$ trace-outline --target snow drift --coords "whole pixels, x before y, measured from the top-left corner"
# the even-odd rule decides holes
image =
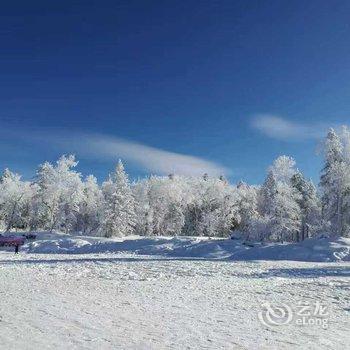
[[[319,262],[350,261],[350,238],[333,239],[321,238],[308,239],[300,243],[272,244],[255,243],[251,244],[241,240],[219,239],[213,239],[201,237],[147,237],[133,236],[125,238],[115,238],[111,239],[99,237],[77,236],[58,234],[38,233],[38,240],[26,244],[23,250],[29,253],[50,254],[88,254],[125,252],[143,255],[155,255],[170,258],[220,259],[231,260],[282,260]]]

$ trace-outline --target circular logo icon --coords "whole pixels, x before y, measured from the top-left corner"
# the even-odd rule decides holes
[[[285,325],[290,323],[293,317],[293,313],[291,308],[287,304],[272,305],[268,302],[261,304],[262,308],[258,315],[260,322],[266,326],[276,326]]]

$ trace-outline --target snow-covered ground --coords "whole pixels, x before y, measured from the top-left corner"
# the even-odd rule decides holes
[[[198,237],[144,237],[136,236],[110,239],[98,237],[76,236],[54,233],[39,232],[36,241],[28,243],[24,248],[25,252],[34,253],[67,254],[114,253],[126,252],[144,255],[154,255],[176,258],[194,258],[240,260],[284,260],[326,262],[342,260],[350,262],[350,238],[344,238],[333,240],[322,238],[309,239],[297,244],[272,244],[248,243],[238,240]]]
[[[347,349],[350,342],[350,263],[339,259],[330,259],[334,252],[343,252],[345,260],[348,240],[329,241],[320,240],[318,248],[311,248],[307,242],[302,245],[249,247],[237,241],[178,238],[111,240],[94,238],[41,234],[36,242],[29,243],[17,257],[10,251],[0,251],[0,349],[223,349]],[[299,303],[308,303],[316,315],[306,318],[315,320],[321,313],[315,311],[316,305],[324,305],[326,326],[307,324],[297,325]],[[265,302],[270,303],[272,308],[283,305],[291,309],[293,318],[281,325],[266,323]],[[308,262],[278,261],[281,253],[286,260],[293,249],[299,261],[308,251]],[[260,259],[270,256],[271,261],[255,260]],[[334,262],[309,262],[313,260]]]

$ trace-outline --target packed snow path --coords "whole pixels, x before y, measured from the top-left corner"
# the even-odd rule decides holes
[[[350,266],[349,262],[327,263],[309,263],[281,261],[242,262],[154,257],[115,253],[107,254],[20,254],[16,256],[11,252],[0,252],[0,339],[1,349],[158,349],[347,349],[350,342]],[[261,304],[265,301],[295,305],[297,301],[312,302],[319,301],[327,305],[329,312],[329,325],[327,330],[318,326],[298,326],[292,323],[287,325],[271,327],[265,326],[260,322],[257,315],[261,310]]]

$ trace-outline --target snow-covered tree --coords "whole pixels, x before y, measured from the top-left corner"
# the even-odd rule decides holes
[[[224,236],[228,236],[230,232],[239,221],[239,213],[236,205],[237,197],[234,189],[221,179],[215,179],[205,176],[203,179],[197,178],[191,180],[191,198],[187,206],[184,231],[186,235]]]
[[[262,212],[267,219],[268,217],[267,238],[274,240],[281,241],[285,240],[290,241],[298,240],[299,234],[301,227],[301,210],[298,202],[301,196],[296,189],[292,186],[291,179],[297,172],[295,168],[295,161],[291,158],[286,156],[282,156],[277,158],[269,169],[267,178],[261,190],[261,194],[260,203],[264,208]]]
[[[103,232],[106,237],[119,236],[124,236],[132,234],[135,228],[135,203],[133,195],[127,175],[124,169],[123,163],[119,160],[116,170],[114,175],[110,177],[108,181],[103,184],[104,204],[104,209],[102,221],[102,228]]]
[[[273,206],[274,199],[276,195],[277,191],[277,182],[276,178],[274,174],[270,169],[266,178],[258,194],[258,206],[259,210],[262,215],[274,215],[271,211]]]
[[[136,203],[135,206],[136,221],[135,224],[135,233],[141,235],[149,236],[153,235],[153,208],[150,202],[151,187],[148,179],[142,179],[136,183],[133,187],[133,192]]]
[[[297,190],[300,195],[297,201],[301,210],[301,228],[300,233],[299,240],[303,240],[314,235],[321,227],[321,210],[320,201],[315,187],[311,180],[306,180],[302,173],[298,172],[292,176],[291,182],[293,187]]]
[[[186,206],[188,193],[186,180],[181,177],[172,175],[167,177],[153,176],[148,179],[144,179],[134,186],[134,191],[137,203],[137,231],[146,235],[179,235],[182,233],[184,224],[184,209]]]
[[[277,182],[280,182],[288,184],[295,173],[297,173],[295,160],[291,157],[283,155],[284,156],[280,156],[273,162],[272,166],[270,166],[269,170],[273,175]]]
[[[81,200],[79,206],[79,212],[77,226],[77,231],[81,231],[82,233],[87,234],[97,233],[99,229],[102,215],[103,207],[103,202],[102,191],[98,185],[97,180],[93,175],[88,176],[83,184],[83,192]]]
[[[297,241],[301,227],[301,211],[298,202],[299,197],[295,189],[288,184],[280,181],[277,185],[276,194],[273,201],[270,213],[270,239],[280,241]]]
[[[63,156],[57,161],[55,166],[47,162],[40,166],[37,175],[37,183],[39,187],[39,195],[42,207],[40,211],[40,216],[45,227],[52,231],[54,229],[62,229],[66,232],[72,231],[77,226],[77,218],[79,211],[79,205],[83,195],[83,188],[80,174],[74,170],[78,163],[73,155],[68,156]]]
[[[261,240],[260,234],[256,235],[258,231],[256,226],[258,221],[261,217],[259,212],[258,201],[259,188],[255,186],[251,186],[241,181],[237,186],[236,192],[237,196],[236,206],[239,214],[239,220],[238,227],[239,231],[244,234],[244,238],[248,240]]]
[[[33,194],[30,183],[25,181],[21,181],[21,176],[12,172],[8,169],[6,169],[0,179],[0,217],[6,230],[10,230],[13,228],[27,228],[29,223],[29,215],[30,213],[29,208],[31,199]]]
[[[19,175],[6,170],[0,180],[0,223],[3,229],[30,229],[61,230],[67,232],[81,232],[85,234],[102,234],[108,236],[124,236],[134,233],[144,235],[184,235],[226,237],[234,230],[240,231],[245,239],[254,240],[266,240],[291,241],[302,240],[326,229],[333,235],[350,236],[350,130],[345,127],[340,131],[330,130],[324,144],[325,165],[322,171],[320,189],[321,201],[313,183],[305,178],[296,168],[295,162],[292,158],[285,156],[278,157],[269,168],[265,182],[260,186],[251,186],[242,182],[235,186],[231,185],[224,177],[214,178],[206,174],[200,177],[186,177],[173,174],[166,176],[152,176],[136,181],[131,185],[120,161],[114,174],[100,186],[92,175],[81,181],[81,175],[75,169],[78,163],[73,156],[63,156],[54,164],[47,162],[40,166],[35,182],[22,181]]]
[[[347,169],[343,156],[343,145],[339,137],[335,131],[332,128],[328,133],[324,145],[325,166],[322,171],[320,185],[322,192],[322,213],[324,218],[329,224],[331,233],[337,235],[341,235],[343,231],[343,204],[346,176]]]
[[[174,236],[177,235],[181,235],[184,225],[185,216],[184,215],[184,208],[187,201],[186,198],[185,188],[187,187],[184,182],[180,177],[174,176],[172,173],[163,183],[162,189],[165,208],[165,214],[163,218],[164,222],[163,227],[163,234]]]
[[[218,179],[211,178],[207,176],[199,178],[195,177],[186,177],[173,175],[167,177],[153,176],[148,179],[144,179],[138,182],[134,187],[134,192],[137,204],[137,232],[147,235],[196,235],[219,236],[227,236],[239,216],[236,202],[237,200],[234,188],[222,177]]]
[[[324,149],[325,165],[322,171],[320,185],[322,193],[322,214],[324,219],[328,224],[328,229],[331,235],[341,235],[346,236],[350,235],[350,133],[348,128],[343,127],[339,136],[333,129],[329,131],[324,144]]]
[[[345,165],[344,164],[343,177],[342,213],[342,230],[341,234],[344,236],[350,237],[350,130],[347,126],[343,126],[341,132],[341,138],[343,146],[343,157]]]

